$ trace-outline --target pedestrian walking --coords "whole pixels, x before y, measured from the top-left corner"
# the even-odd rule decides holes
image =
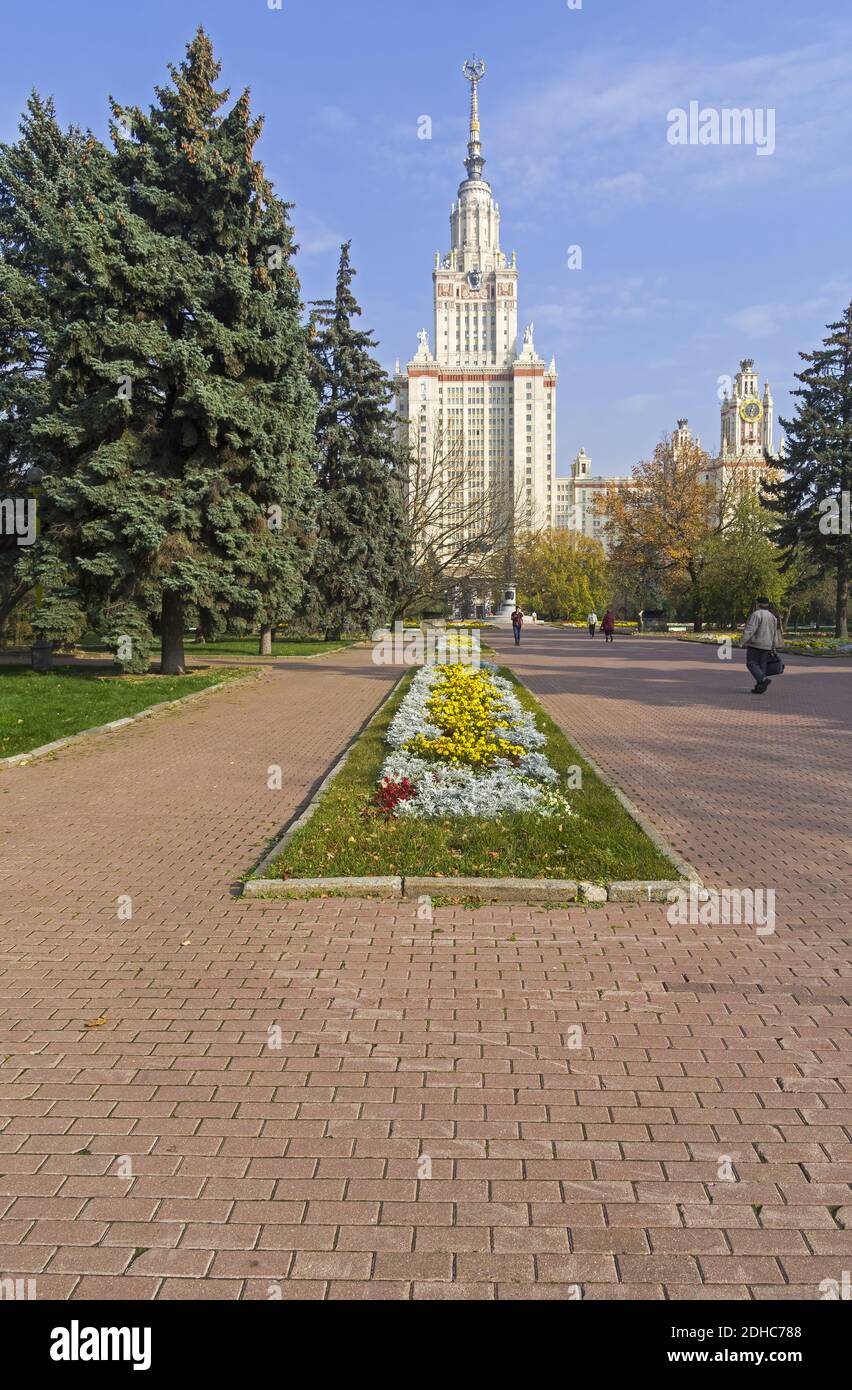
[[[608,645],[614,643],[614,635],[616,624],[614,614],[609,607],[606,611],[601,627]]]
[[[597,628],[599,622],[597,614],[594,610],[589,613],[587,621],[589,629],[590,637],[594,640]]]
[[[515,643],[516,646],[520,646],[524,623],[524,615],[522,610],[519,605],[514,611],[511,618]]]
[[[771,683],[771,674],[783,673],[783,664],[777,654],[777,647],[781,637],[781,630],[779,621],[770,610],[770,601],[762,596],[747,622],[741,643],[747,650],[747,667],[756,683],[751,693],[763,696]]]
[[[774,603],[769,603],[769,610],[776,620],[778,625],[778,640],[783,643],[784,637],[783,623],[780,612]]]

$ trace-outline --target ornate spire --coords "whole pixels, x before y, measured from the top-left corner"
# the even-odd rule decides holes
[[[482,155],[478,99],[478,84],[485,75],[486,67],[484,60],[475,57],[465,62],[463,69],[464,76],[471,84],[471,100],[470,133],[468,148],[468,156],[464,163],[470,180],[481,180],[485,161]]]

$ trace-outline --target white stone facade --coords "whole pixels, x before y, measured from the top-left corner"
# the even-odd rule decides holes
[[[609,543],[604,527],[604,518],[596,508],[596,501],[603,496],[610,485],[632,486],[630,477],[616,476],[612,477],[596,476],[592,475],[592,460],[582,447],[573,462],[571,476],[556,478],[556,507],[554,525],[557,530],[571,530],[601,542],[608,551]]]
[[[473,63],[464,66],[472,88],[467,173],[450,212],[450,251],[437,254],[433,274],[434,315],[432,345],[425,329],[419,335],[419,349],[403,371],[398,366],[395,381],[399,413],[407,423],[410,445],[424,463],[440,452],[457,475],[458,485],[447,505],[457,517],[478,509],[484,497],[494,497],[496,507],[513,507],[515,529],[553,526],[555,517],[556,405],[557,374],[553,360],[548,366],[536,353],[532,324],[525,330],[522,349],[518,350],[519,276],[514,252],[509,259],[500,247],[500,209],[482,172],[484,164],[480,138],[478,87],[485,65]]]
[[[711,460],[701,480],[713,487],[720,503],[727,508],[743,488],[757,490],[763,480],[777,478],[783,473],[783,456],[774,452],[774,403],[769,383],[764,384],[762,395],[753,359],[743,359],[740,370],[723,396],[721,407],[721,440],[719,457]],[[595,502],[610,485],[634,486],[631,477],[592,476],[592,461],[582,448],[573,463],[571,476],[555,478],[556,509],[554,523],[557,529],[570,529],[601,540],[606,549],[610,548]],[[680,419],[672,433],[673,452],[692,445],[700,448],[701,440],[693,435],[687,419]]]
[[[721,497],[746,487],[757,489],[764,479],[777,478],[783,470],[783,461],[774,448],[774,403],[769,383],[765,383],[761,396],[758,376],[753,359],[743,359],[729,391],[724,393],[721,409],[721,433],[720,454],[706,480],[714,484]]]

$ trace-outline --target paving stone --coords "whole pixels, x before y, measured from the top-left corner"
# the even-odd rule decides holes
[[[550,711],[710,887],[776,888],[776,933],[762,936],[746,924],[670,926],[664,903],[494,904],[474,911],[439,906],[425,931],[410,900],[245,901],[232,888],[305,801],[397,679],[357,649],[281,668],[192,705],[60,752],[54,759],[0,772],[12,808],[0,863],[1,1056],[0,1237],[3,1273],[37,1277],[39,1298],[269,1299],[271,1283],[288,1299],[573,1299],[707,1299],[820,1298],[819,1283],[848,1267],[852,1226],[846,1097],[850,1026],[847,990],[852,934],[852,785],[839,752],[850,735],[852,668],[792,658],[765,702],[748,701],[744,668],[715,660],[715,650],[653,638],[602,648],[542,627],[516,652],[500,633],[493,640]],[[268,792],[270,764],[285,768],[283,791]],[[133,921],[117,918],[120,894],[133,900]],[[727,1157],[736,1181],[719,1177]]]

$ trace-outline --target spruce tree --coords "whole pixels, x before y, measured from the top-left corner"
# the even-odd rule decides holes
[[[0,496],[37,505],[39,536],[34,546],[21,547],[8,536],[0,547],[0,630],[14,608],[35,590],[37,594],[36,630],[55,640],[71,640],[82,632],[86,620],[67,565],[50,543],[53,509],[51,493],[58,465],[37,427],[51,405],[51,379],[58,363],[57,344],[74,289],[70,247],[65,234],[71,207],[80,199],[87,145],[79,130],[61,131],[52,102],[33,93],[29,99],[16,144],[0,146]]]
[[[318,478],[321,494],[318,537],[310,570],[312,615],[329,638],[337,638],[346,630],[368,631],[390,618],[402,587],[408,561],[406,504],[393,414],[388,410],[393,395],[389,378],[371,352],[377,346],[373,334],[358,329],[354,322],[362,313],[351,288],[355,272],[350,263],[350,242],[341,249],[334,300],[316,302],[311,318],[312,380],[320,402],[316,428]]]
[[[273,594],[277,611],[299,604],[314,517],[313,430],[315,411],[288,207],[276,198],[253,151],[263,123],[252,119],[246,93],[222,116],[228,94],[216,91],[219,66],[201,30],[150,112],[113,105],[114,154],[89,137],[79,141],[75,193],[63,205],[57,227],[65,248],[62,274],[50,289],[58,326],[42,402],[30,436],[50,459],[52,601],[71,602],[109,631],[126,664],[145,665],[153,630],[161,632],[164,674],[184,669],[183,628],[199,613],[207,626],[261,623]]]
[[[167,499],[167,516],[152,565],[160,591],[164,670],[178,670],[183,664],[182,634],[187,615],[198,610],[247,623],[262,623],[272,600],[279,619],[299,605],[315,507],[312,459],[315,400],[308,379],[308,362],[288,205],[277,199],[254,152],[263,121],[252,119],[246,91],[224,117],[220,114],[229,94],[215,90],[220,69],[207,36],[199,29],[180,68],[171,68],[172,87],[156,90],[159,103],[148,112],[114,106],[114,115],[130,127],[131,139],[116,138],[118,171],[133,211],[152,232],[164,252],[159,292],[169,339],[169,356],[159,362],[161,402],[157,415],[154,455],[157,481]]]
[[[849,576],[852,565],[852,536],[849,529],[850,493],[852,489],[852,303],[838,322],[828,325],[828,335],[817,351],[799,354],[807,366],[795,377],[802,385],[792,393],[798,402],[794,421],[780,421],[788,437],[784,479],[767,486],[767,504],[778,519],[776,539],[785,547],[789,561],[799,552],[812,559],[820,570],[834,575],[836,636],[848,637]]]

